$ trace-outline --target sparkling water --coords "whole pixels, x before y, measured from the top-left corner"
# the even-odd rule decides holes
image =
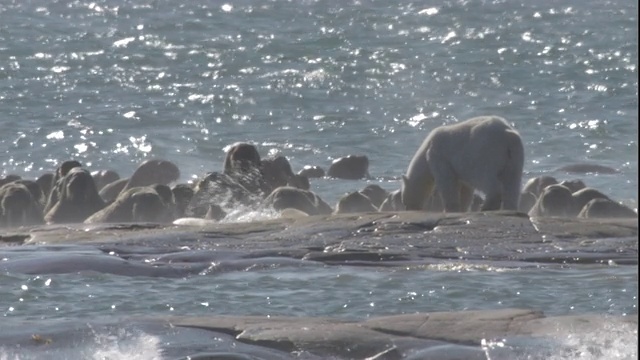
[[[563,180],[577,178],[626,204],[637,208],[638,166],[638,73],[637,2],[619,0],[517,1],[513,0],[427,1],[343,0],[197,1],[141,0],[55,1],[0,1],[0,173],[34,178],[69,159],[79,159],[88,170],[112,169],[127,177],[146,158],[164,158],[177,163],[184,183],[209,171],[221,171],[226,147],[237,141],[255,142],[262,156],[285,155],[296,171],[309,164],[327,168],[333,159],[350,154],[368,155],[372,179],[359,181],[311,179],[312,190],[332,205],[343,194],[374,182],[392,191],[414,152],[431,129],[478,115],[494,114],[504,117],[518,129],[525,143],[525,178],[546,174]],[[180,349],[198,347],[184,339],[209,341],[201,332],[180,333],[166,346],[168,336],[155,329],[108,326],[88,331],[74,327],[93,319],[121,319],[133,316],[231,314],[333,316],[354,319],[413,312],[520,307],[540,309],[550,316],[589,313],[637,316],[637,268],[621,266],[511,267],[498,263],[472,266],[453,262],[439,267],[369,268],[270,264],[178,277],[132,277],[94,271],[50,274],[0,273],[0,359],[72,358],[147,359],[179,357]],[[621,333],[614,328],[606,334],[587,334],[563,340],[548,353],[523,355],[522,359],[636,359],[638,334]],[[57,347],[16,350],[10,338],[30,334],[34,321],[49,329],[73,335]],[[71,254],[94,250],[74,246],[52,250],[33,247],[3,250],[1,258],[52,256],[53,251]],[[575,163],[593,163],[619,170],[612,174],[566,174],[556,169]]]

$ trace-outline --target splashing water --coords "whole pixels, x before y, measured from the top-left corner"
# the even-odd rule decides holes
[[[102,332],[94,332],[90,338],[79,340],[83,335],[72,336],[68,339],[60,341],[57,337],[53,336],[50,342],[37,344],[32,347],[26,347],[18,346],[10,348],[6,347],[0,348],[0,360],[21,360],[52,359],[83,360],[89,359],[102,360],[149,360],[162,359],[162,351],[160,347],[161,342],[159,337],[138,331],[121,328],[112,331]]]
[[[116,334],[96,334],[95,339],[96,349],[90,349],[86,351],[92,354],[90,358],[97,360],[116,359],[145,360],[162,359],[160,345],[160,340],[158,337],[141,332],[131,332],[124,329],[118,329]]]
[[[551,341],[547,339],[513,338],[494,340],[482,339],[481,344],[487,360],[611,360],[616,359],[625,360],[638,359],[638,329],[631,325],[607,323],[596,331],[584,333],[573,333],[560,336]]]

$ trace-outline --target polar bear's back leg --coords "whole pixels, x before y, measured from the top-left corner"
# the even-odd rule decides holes
[[[503,186],[503,209],[517,211],[520,197],[522,175],[524,163],[524,149],[520,135],[514,131],[506,131],[507,151],[507,157],[504,169],[500,175]]]
[[[482,184],[478,189],[485,194],[485,198],[482,206],[480,211],[491,211],[500,209],[503,201],[503,185],[501,181],[498,177],[494,175],[495,176],[487,176]]]
[[[503,209],[508,210],[512,210],[517,211],[518,209],[520,197],[520,181],[516,181],[514,177],[507,179],[505,179],[504,184],[503,198],[502,200],[503,204]]]

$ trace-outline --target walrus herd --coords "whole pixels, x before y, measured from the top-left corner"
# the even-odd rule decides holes
[[[0,227],[14,227],[44,224],[150,222],[170,223],[183,217],[223,220],[228,212],[240,206],[255,210],[270,209],[297,216],[324,214],[405,210],[400,191],[388,191],[375,184],[368,185],[362,189],[345,194],[333,208],[310,189],[310,179],[325,176],[346,179],[367,179],[369,160],[366,156],[348,156],[335,160],[327,172],[317,166],[306,166],[295,174],[286,156],[261,158],[255,145],[242,142],[230,145],[223,166],[223,172],[209,172],[193,183],[177,183],[181,173],[175,164],[166,160],[148,160],[139,165],[131,177],[123,178],[114,170],[88,171],[79,161],[71,160],[63,162],[54,172],[43,174],[35,180],[24,179],[13,174],[0,178]],[[634,210],[613,200],[598,190],[588,187],[580,180],[559,181],[551,176],[541,176],[529,180],[522,189],[518,210],[531,216],[555,216],[588,218],[605,217],[638,217]],[[424,202],[423,210],[441,212],[444,208],[438,196],[432,196]],[[462,211],[480,211],[483,200],[481,196],[474,194],[473,202]]]

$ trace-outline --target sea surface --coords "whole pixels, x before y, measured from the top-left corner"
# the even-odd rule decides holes
[[[374,182],[389,190],[395,189],[414,152],[431,129],[479,115],[497,115],[506,118],[521,133],[525,146],[525,179],[545,174],[561,179],[577,179],[636,209],[638,199],[638,3],[630,0],[458,1],[317,0],[221,1],[120,0],[90,1],[0,0],[0,175],[15,174],[32,179],[70,159],[77,159],[89,170],[112,169],[128,177],[144,159],[163,158],[177,163],[184,183],[212,171],[220,171],[227,146],[238,141],[254,142],[262,156],[285,155],[296,171],[309,164],[328,168],[332,160],[350,154],[368,155],[372,180],[311,179],[312,190],[332,205],[343,194]],[[97,271],[45,271],[38,275],[18,266],[0,274],[0,359],[62,358],[67,359],[177,359],[207,342],[192,333],[170,343],[151,329],[105,326],[90,333],[73,327],[96,319],[125,319],[132,316],[217,314],[331,316],[353,319],[412,312],[519,307],[540,309],[550,316],[588,313],[637,316],[638,267],[616,266],[510,267],[499,264],[409,268],[341,267],[278,263],[235,267],[235,271],[192,273],[181,276],[129,276]],[[638,335],[613,330],[605,334],[582,334],[552,356],[529,353],[522,359],[636,359]],[[52,347],[15,348],[11,337],[30,332],[34,322],[52,331],[67,331],[86,340]],[[0,261],[89,254],[97,250],[81,245],[0,249]],[[569,174],[556,169],[576,163],[598,164],[618,170],[611,174]]]

